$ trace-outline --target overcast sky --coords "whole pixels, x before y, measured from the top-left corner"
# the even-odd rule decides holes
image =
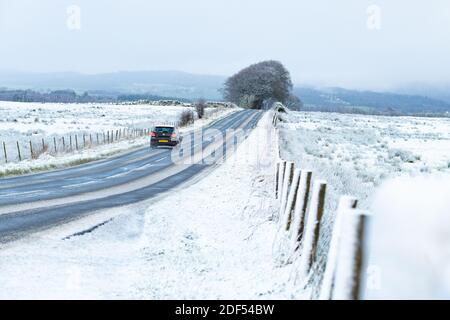
[[[249,64],[267,59],[281,60],[291,72],[294,82],[302,84],[335,85],[353,88],[382,89],[415,82],[450,83],[450,0],[388,0],[384,1],[348,0],[115,0],[0,0],[0,69],[31,71],[73,71],[93,73],[127,70],[178,70],[196,73],[230,75]],[[79,24],[76,8],[80,9]],[[75,10],[67,8],[76,4]]]

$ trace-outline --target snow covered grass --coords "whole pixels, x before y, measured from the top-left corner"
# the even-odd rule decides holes
[[[5,141],[8,137],[14,141],[23,135],[26,140],[32,137],[59,135],[82,132],[104,132],[108,130],[123,128],[150,128],[155,122],[178,121],[178,116],[185,107],[177,106],[135,105],[95,103],[75,104],[53,103],[28,103],[0,101],[0,138]]]
[[[360,206],[368,209],[373,191],[384,179],[401,175],[414,176],[424,173],[450,173],[450,119],[439,118],[391,117],[354,115],[312,112],[291,112],[283,118],[287,121],[280,124],[280,139],[281,151],[283,158],[294,161],[301,167],[312,169],[321,178],[327,180],[337,195],[346,194],[356,196],[360,201]]]
[[[290,272],[289,266],[277,266],[274,262],[272,248],[278,224],[272,220],[278,205],[273,195],[273,187],[275,152],[275,137],[265,135],[270,124],[270,117],[268,112],[249,137],[226,162],[216,169],[212,167],[196,180],[155,200],[118,209],[103,211],[87,218],[3,247],[0,251],[0,298],[90,298],[113,299],[117,298],[154,299],[255,299],[290,298],[288,287]],[[71,234],[87,229],[104,221],[109,221],[89,233],[67,238]]]
[[[335,212],[340,196],[349,195],[356,197],[359,201],[359,208],[369,210],[375,190],[385,179],[401,176],[416,176],[426,174],[450,174],[450,119],[440,118],[390,117],[312,112],[290,112],[282,114],[283,122],[279,123],[281,154],[282,158],[296,162],[296,167],[313,170],[314,175],[313,179],[322,179],[328,182],[326,212]]]
[[[100,142],[102,138],[102,133],[112,130],[140,128],[150,128],[157,124],[177,122],[182,112],[187,109],[194,110],[190,107],[175,106],[96,104],[55,104],[0,102],[0,143],[4,141],[7,149],[9,162],[5,163],[3,151],[3,146],[0,145],[0,176],[23,174],[74,165],[96,160],[133,148],[139,147],[148,143],[148,138],[135,137],[104,145],[96,145],[96,134],[100,132]],[[65,137],[66,146],[69,146],[69,136],[77,134],[79,145],[82,146],[82,135],[92,134],[94,145],[83,150],[62,152],[62,141],[61,137]],[[218,108],[207,108],[204,119],[196,119],[195,126],[202,126],[235,110],[231,109]],[[47,151],[32,159],[30,155],[29,140],[33,141],[35,151],[42,149],[41,138],[44,138],[49,145]],[[19,141],[23,161],[18,163],[16,141]],[[58,152],[54,154],[53,147],[53,136],[57,141]],[[192,129],[191,126],[182,129],[186,131]]]

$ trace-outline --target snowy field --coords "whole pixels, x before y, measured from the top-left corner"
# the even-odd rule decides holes
[[[433,174],[450,174],[450,118],[440,118],[388,117],[312,112],[290,112],[284,116],[286,123],[280,123],[280,141],[282,158],[295,161],[298,166],[302,168],[311,169],[318,177],[327,181],[332,189],[332,193],[337,195],[348,194],[358,197],[361,208],[369,208],[372,196],[376,187],[389,178],[402,176],[406,177]],[[333,203],[338,200],[334,196]]]
[[[30,103],[6,102],[0,101],[0,144],[5,142],[8,158],[8,163],[5,162],[3,145],[0,145],[0,175],[28,173],[33,171],[50,169],[95,160],[121,151],[140,146],[148,142],[145,138],[122,139],[112,144],[103,145],[103,135],[110,131],[140,129],[148,129],[158,124],[172,124],[178,122],[181,114],[184,110],[193,110],[193,107],[179,106],[174,106],[111,104],[94,103],[84,104]],[[229,113],[234,109],[216,108],[207,108],[205,112],[205,119],[197,120],[195,125],[200,126]],[[69,141],[72,136],[72,150],[75,150],[75,134],[77,137],[80,150],[76,152],[70,152]],[[30,140],[32,143],[34,152],[38,151],[38,159],[31,159]],[[17,141],[19,144],[23,161],[18,163]],[[42,146],[42,139],[44,139],[47,151],[41,154]],[[83,134],[85,136],[87,148],[83,148]],[[57,153],[54,152],[54,137],[56,139]],[[90,138],[94,142],[91,149]],[[101,141],[97,146],[97,137]],[[64,136],[65,152],[63,143]]]
[[[368,255],[365,273],[366,287],[362,290],[365,298],[429,298],[448,299],[450,295],[449,213],[450,209],[450,118],[389,117],[310,112],[289,112],[282,115],[283,121],[279,123],[281,158],[296,162],[296,167],[313,170],[313,179],[322,179],[328,182],[324,217],[321,224],[321,235],[317,254],[318,259],[313,267],[312,286],[319,286],[324,268],[338,199],[343,195],[351,195],[359,199],[359,207],[372,214],[366,251]]]
[[[169,106],[110,104],[97,103],[77,104],[49,103],[32,103],[6,102],[0,101],[0,139],[4,141],[22,139],[28,140],[33,137],[59,135],[82,132],[101,132],[123,128],[148,128],[156,122],[177,121],[180,113],[184,108],[180,106]]]
[[[248,299],[291,298],[287,291],[290,273],[289,268],[277,266],[273,258],[273,246],[277,225],[272,218],[277,209],[273,194],[274,163],[275,159],[274,135],[266,137],[271,120],[268,112],[250,136],[224,164],[165,196],[141,204],[99,212],[88,218],[3,247],[0,251],[0,298],[91,298],[114,299],[118,298],[183,299]],[[67,237],[106,220],[110,221],[91,232],[79,236]]]

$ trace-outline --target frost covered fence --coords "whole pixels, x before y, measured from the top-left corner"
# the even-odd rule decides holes
[[[1,141],[0,161],[4,163],[19,162],[25,160],[37,159],[43,154],[58,155],[56,154],[80,151],[102,145],[123,141],[141,138],[150,135],[151,128],[117,128],[119,129],[108,130],[101,132],[87,132],[48,137],[44,137],[26,140]],[[170,122],[166,125],[172,125]]]
[[[283,242],[281,247],[286,258],[282,263],[296,265],[295,275],[304,289],[317,285],[310,282],[313,273],[320,269],[314,267],[319,262],[318,245],[320,237],[331,237],[324,271],[319,286],[311,289],[319,293],[319,299],[356,299],[360,298],[362,263],[364,257],[363,246],[365,225],[367,221],[367,214],[357,209],[357,200],[351,197],[343,196],[340,201],[330,236],[328,229],[323,229],[322,219],[324,215],[327,185],[326,181],[312,179],[313,173],[308,170],[296,169],[293,162],[281,160],[276,164],[275,182],[275,196],[280,203],[278,218],[282,235],[278,240]]]
[[[363,247],[367,217],[365,213],[357,209],[357,199],[345,196],[340,199],[338,207],[334,215],[334,222],[331,228],[325,228],[322,218],[324,216],[327,188],[327,182],[320,180],[313,180],[313,172],[304,169],[296,168],[294,162],[279,158],[275,168],[274,189],[274,196],[279,202],[278,222],[279,226],[279,235],[276,240],[277,246],[280,250],[279,256],[282,263],[291,265],[296,278],[295,285],[301,290],[309,291],[312,297],[328,300],[333,299],[343,299],[347,300],[360,298],[362,265],[364,258],[364,252]],[[326,257],[318,256],[318,245],[321,238],[330,239]],[[278,112],[274,112],[273,125],[278,123],[279,119]]]

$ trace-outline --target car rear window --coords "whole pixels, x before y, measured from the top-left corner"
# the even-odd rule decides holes
[[[154,131],[157,133],[172,133],[174,130],[174,128],[172,127],[155,127]]]

